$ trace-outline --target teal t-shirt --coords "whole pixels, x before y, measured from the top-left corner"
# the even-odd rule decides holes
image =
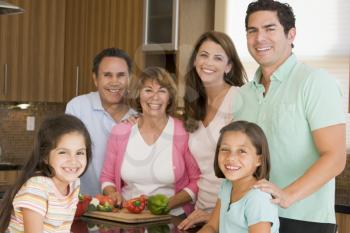
[[[338,124],[345,123],[345,115],[342,107],[341,92],[335,80],[324,71],[311,68],[304,64],[297,62],[295,55],[291,55],[272,75],[269,90],[264,97],[264,86],[260,84],[261,70],[257,70],[254,80],[243,86],[236,101],[235,110],[235,120],[245,120],[256,123],[263,129],[267,137],[269,145],[271,164],[270,181],[282,188],[286,187],[305,173],[320,157],[316,147],[313,141],[312,132],[317,129]],[[293,219],[325,223],[335,223],[334,199],[335,191],[335,182],[333,178],[316,192],[286,209],[279,208],[279,216]]]
[[[256,224],[260,222],[269,222],[272,224],[271,229],[271,233],[278,233],[279,230],[278,208],[275,204],[271,203],[271,195],[261,191],[258,189],[252,189],[244,196],[238,201],[230,204],[230,199],[232,187],[232,183],[228,180],[225,179],[222,184],[219,194],[220,203],[221,203],[220,215],[219,232],[222,233],[249,233],[249,226]]]

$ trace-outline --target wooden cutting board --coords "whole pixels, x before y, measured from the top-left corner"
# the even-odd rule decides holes
[[[109,212],[93,211],[89,211],[84,214],[84,216],[103,219],[120,222],[129,223],[138,223],[149,222],[162,221],[169,220],[171,219],[171,215],[155,215],[151,214],[148,210],[145,210],[138,214],[134,214],[129,212],[128,210],[124,208],[124,209],[120,210],[117,212]]]

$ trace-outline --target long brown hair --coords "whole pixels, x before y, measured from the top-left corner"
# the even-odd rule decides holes
[[[68,133],[77,132],[84,136],[86,149],[87,164],[83,173],[84,174],[91,160],[91,141],[90,136],[84,124],[77,118],[71,115],[65,114],[46,119],[41,125],[35,139],[33,148],[31,155],[22,169],[21,174],[14,185],[6,192],[3,199],[0,204],[0,233],[4,233],[8,226],[10,221],[11,215],[13,211],[13,207],[12,203],[15,196],[25,182],[32,177],[36,176],[55,177],[55,170],[47,163],[50,151],[57,147],[57,145],[62,136]]]
[[[185,129],[189,132],[194,132],[198,127],[198,121],[204,120],[207,113],[206,103],[207,105],[207,96],[205,88],[196,70],[194,63],[200,46],[206,41],[213,41],[222,47],[228,58],[228,62],[232,65],[231,69],[223,78],[226,83],[232,86],[242,86],[247,80],[246,74],[243,66],[240,60],[234,45],[232,41],[228,35],[224,33],[215,31],[209,31],[200,36],[195,45],[187,67],[186,80],[186,86],[184,98],[185,108]]]

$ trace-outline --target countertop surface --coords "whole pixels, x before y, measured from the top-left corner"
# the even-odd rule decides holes
[[[336,203],[335,208],[336,213],[341,213],[350,214],[350,205],[344,204],[337,204]]]
[[[149,223],[128,224],[99,219],[87,217],[82,217],[74,221],[72,225],[71,232],[76,233],[92,233],[90,232],[99,233],[116,233],[116,232],[120,233],[124,232],[133,233],[170,233],[197,232],[200,228],[195,228],[190,231],[179,231],[176,226],[183,220],[177,217],[173,217],[171,220]]]
[[[22,167],[22,165],[12,163],[8,162],[0,162],[0,171],[9,170],[20,170]]]

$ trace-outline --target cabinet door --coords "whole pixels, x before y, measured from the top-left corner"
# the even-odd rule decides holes
[[[0,19],[1,30],[0,35],[0,56],[1,82],[1,91],[0,100],[19,100],[26,91],[23,86],[24,82],[19,82],[19,76],[23,76],[23,72],[28,73],[24,71],[27,69],[27,64],[23,67],[19,68],[21,61],[19,58],[19,52],[21,51],[22,58],[28,57],[28,50],[23,48],[23,41],[28,38],[28,30],[24,29],[28,27],[29,17],[30,19],[28,12],[27,14],[17,15],[9,15],[1,16]],[[10,1],[17,5],[22,4],[22,8],[24,6],[24,2],[14,1]],[[29,8],[26,5],[25,8]]]
[[[85,49],[84,54],[84,58],[82,68],[84,71],[84,76],[82,79],[81,86],[82,94],[97,90],[93,82],[92,73],[93,59],[97,53],[104,49],[112,46],[109,42],[111,17],[111,2],[116,0],[85,0],[87,5],[86,8],[86,28],[84,36]],[[119,2],[119,0],[115,2]]]
[[[86,55],[85,42],[85,38],[87,26],[86,22],[87,12],[87,0],[76,0],[72,1],[66,1],[66,14],[65,37],[64,62],[64,86],[63,91],[64,95],[64,99],[67,103],[71,98],[84,93],[82,86],[85,76],[89,75],[83,66]]]
[[[110,12],[111,18],[109,27],[110,32],[108,45],[120,48],[126,51],[133,60],[134,65],[133,68],[134,74],[137,75],[144,66],[144,57],[142,49],[143,18],[143,0],[136,0],[132,1],[126,0],[121,0],[117,1],[113,1],[110,8],[111,14]]]
[[[9,40],[7,39],[9,30],[8,25],[8,18],[3,16],[4,17],[0,17],[0,100],[5,100],[7,95],[7,61],[7,47],[6,42]]]
[[[0,19],[0,24],[6,28],[6,33],[1,26],[1,34],[4,33],[0,38],[0,49],[5,51],[1,53],[1,67],[4,75],[7,67],[6,77],[3,78],[3,93],[0,98],[3,100],[14,101],[35,101],[58,102],[62,101],[63,75],[64,30],[65,10],[65,1],[61,0],[11,0],[10,2],[21,7],[25,10],[24,14],[3,16]]]
[[[108,40],[110,33],[108,26],[110,23],[110,12],[111,0],[76,0],[72,1],[67,1],[67,8],[66,12],[67,16],[66,26],[65,45],[64,91],[64,97],[65,101],[69,101],[73,97],[93,91],[96,89],[93,82],[92,75],[92,62],[95,55],[103,49],[109,47]]]
[[[65,55],[64,76],[64,100],[68,101],[75,96],[87,93],[96,90],[92,77],[92,67],[93,59],[97,53],[106,48],[111,47],[116,47],[125,50],[134,61],[134,65],[136,72],[141,67],[143,62],[141,49],[142,37],[142,8],[143,0],[80,0],[67,1],[66,16]]]
[[[18,171],[16,170],[9,170],[5,171],[0,171],[0,185],[11,185],[15,183],[18,176]]]

